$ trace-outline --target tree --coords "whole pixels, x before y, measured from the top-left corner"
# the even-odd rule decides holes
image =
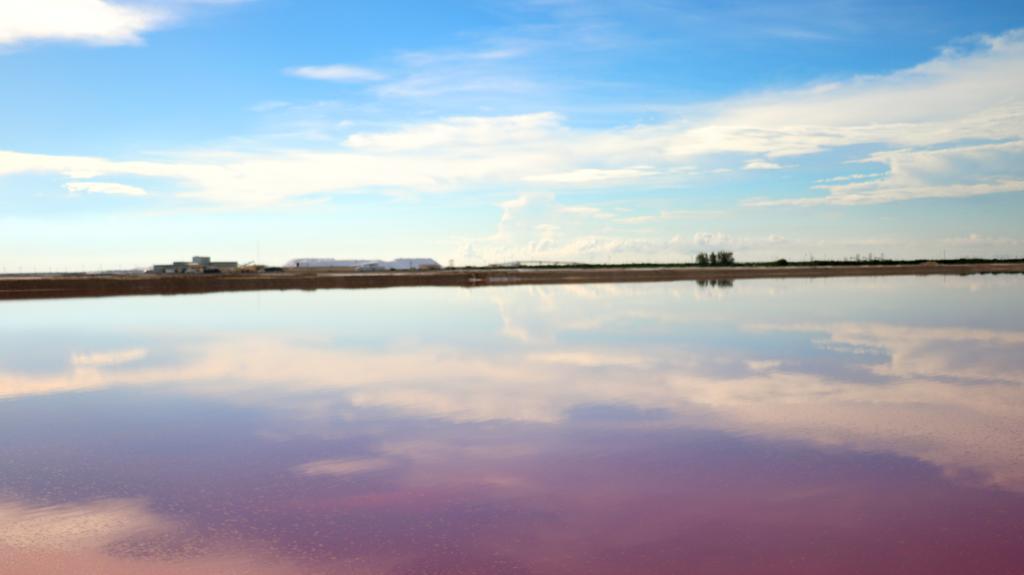
[[[725,251],[719,251],[717,252],[701,252],[697,254],[696,259],[697,266],[719,266],[734,265],[735,262],[733,252]]]

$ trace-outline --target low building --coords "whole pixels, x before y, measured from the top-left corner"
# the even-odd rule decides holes
[[[340,260],[332,258],[298,258],[287,261],[284,267],[288,268],[330,269],[339,269],[354,270],[363,265],[373,262],[377,260]]]
[[[215,273],[228,273],[237,271],[240,268],[237,262],[224,261],[218,262],[211,261],[211,257],[201,256],[194,256],[191,262],[179,261],[168,264],[161,264],[155,265],[151,268],[150,273],[157,274],[192,274]]]
[[[387,261],[383,260],[341,260],[330,258],[300,258],[287,261],[285,268],[327,269],[353,271],[392,271],[435,270],[441,269],[441,265],[431,258],[401,258]]]
[[[442,268],[435,260],[428,258],[400,258],[389,261],[381,261],[369,262],[357,268],[360,271],[397,271],[426,270],[438,270]]]

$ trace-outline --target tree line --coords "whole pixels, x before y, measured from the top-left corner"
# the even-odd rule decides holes
[[[697,266],[723,266],[734,265],[735,263],[733,252],[727,251],[718,251],[716,252],[701,252],[697,254],[696,259]]]

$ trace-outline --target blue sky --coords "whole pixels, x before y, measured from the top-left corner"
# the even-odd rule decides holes
[[[464,264],[527,259],[594,261],[688,261],[700,249],[732,249],[741,260],[884,254],[897,257],[1024,256],[1024,6],[1017,2],[673,2],[669,0],[416,2],[169,0],[5,0],[0,8],[0,266],[7,271],[138,266],[197,254],[278,263],[293,257],[377,258],[423,256]]]

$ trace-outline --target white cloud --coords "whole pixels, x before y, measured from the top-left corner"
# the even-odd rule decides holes
[[[734,236],[720,232],[696,232],[693,237],[693,244],[700,247],[719,248],[735,248],[762,246],[778,244],[782,243],[786,241],[784,237],[778,234],[771,234],[765,237],[748,237]]]
[[[98,44],[132,44],[141,42],[141,34],[165,22],[169,18],[167,13],[151,8],[133,7],[101,0],[4,0],[0,5],[0,45],[39,40],[75,41]]]
[[[825,183],[841,182],[854,180],[871,179],[879,178],[884,176],[887,174],[880,172],[876,173],[859,173],[833,177],[816,180],[815,182],[820,184]]]
[[[142,196],[146,195],[146,191],[142,188],[118,183],[86,181],[87,182],[72,182],[65,184],[64,188],[73,193],[83,193],[113,195],[138,196]]]
[[[1014,31],[998,38],[985,38],[974,51],[964,53],[949,51],[921,65],[882,76],[865,76],[827,85],[786,92],[769,92],[756,97],[724,101],[715,106],[716,114],[673,137],[672,152],[682,155],[713,151],[759,153],[776,158],[809,154],[836,147],[860,144],[885,144],[906,147],[928,146],[970,138],[996,140],[1023,137],[1024,87],[1017,79],[1024,71],[1024,31]]]
[[[693,218],[703,219],[718,216],[721,212],[694,210],[665,210],[654,216],[641,217],[644,223],[657,221],[669,223],[665,229],[650,226],[636,227],[637,219],[628,209],[578,204],[563,204],[551,193],[523,194],[499,204],[502,214],[495,232],[489,236],[466,239],[457,258],[468,263],[488,263],[518,261],[572,261],[588,263],[631,262],[671,262],[692,261],[693,254],[704,244],[688,238],[671,222]],[[779,235],[767,238],[751,237],[732,237],[719,233],[694,235],[716,244],[748,248],[773,245],[783,241]]]
[[[733,240],[727,235],[720,232],[711,233],[707,232],[699,232],[694,234],[693,239],[693,244],[700,246],[723,246],[732,243]]]
[[[555,113],[544,112],[531,114],[505,116],[453,117],[437,122],[413,125],[396,131],[371,133],[358,133],[348,137],[345,143],[352,149],[364,152],[386,153],[425,150],[457,151],[461,155],[478,151],[474,155],[491,153],[497,148],[504,146],[531,146],[547,138],[557,137],[557,133],[563,130],[561,117]]]
[[[763,160],[753,160],[747,162],[744,166],[743,170],[778,170],[783,168],[780,164]]]
[[[560,115],[549,112],[501,116],[458,116],[381,131],[355,133],[322,149],[264,147],[260,152],[242,153],[233,149],[171,154],[168,161],[113,161],[109,159],[0,152],[0,174],[37,171],[61,173],[76,179],[115,175],[134,175],[177,180],[187,196],[225,204],[265,204],[313,194],[371,190],[415,192],[474,190],[481,185],[558,186],[590,186],[604,182],[625,186],[641,181],[646,185],[678,185],[696,176],[711,177],[714,173],[691,168],[707,158],[715,158],[714,168],[729,160],[751,169],[782,166],[780,159],[856,145],[875,150],[864,160],[887,167],[883,177],[824,182],[826,195],[784,199],[772,198],[751,201],[749,205],[794,205],[878,203],[932,197],[958,197],[1020,190],[1024,135],[1024,32],[1015,31],[996,38],[985,38],[970,52],[949,51],[919,66],[886,75],[858,77],[825,85],[727,100],[689,109],[688,116],[657,124],[586,130],[571,128]],[[346,66],[308,69],[327,79],[371,79],[378,73]]]
[[[566,214],[580,215],[592,217],[600,219],[611,219],[615,217],[614,215],[600,208],[594,206],[578,205],[573,205],[569,206],[563,206],[559,208],[559,212]]]
[[[190,5],[240,3],[248,0],[178,0],[160,3],[152,2],[115,2],[108,0],[3,0],[0,4],[0,46],[37,41],[60,41],[104,45],[141,44],[143,34],[179,20]]]
[[[445,69],[439,69],[428,72],[412,73],[398,80],[381,85],[376,92],[381,96],[399,98],[426,98],[450,95],[478,94],[527,94],[536,90],[539,86],[526,78],[514,78],[496,71],[474,71],[453,67]]]
[[[583,184],[613,180],[617,181],[641,178],[656,175],[658,172],[647,167],[629,167],[631,168],[603,169],[588,168],[559,173],[537,175],[525,177],[525,181],[561,184]]]
[[[384,76],[376,71],[360,67],[336,64],[335,65],[313,66],[306,66],[291,68],[285,71],[290,75],[303,78],[337,82],[370,82],[382,80]]]
[[[824,204],[847,205],[873,204],[920,198],[965,197],[1005,192],[1024,192],[1024,139],[1006,143],[964,146],[940,149],[914,150],[910,149],[874,153],[864,160],[889,165],[889,171],[879,178],[827,184],[815,186],[828,192],[826,196],[770,200],[754,200],[751,205],[813,205]]]
[[[89,367],[112,366],[125,364],[140,360],[147,356],[147,350],[142,348],[135,348],[125,350],[87,354],[73,354],[71,362],[74,367]]]
[[[468,62],[483,61],[505,60],[519,57],[527,53],[530,49],[530,44],[522,40],[514,42],[507,42],[500,47],[496,47],[471,51],[457,51],[453,50],[429,52],[423,51],[403,53],[400,57],[402,61],[414,67],[420,68],[438,64],[464,64]]]

